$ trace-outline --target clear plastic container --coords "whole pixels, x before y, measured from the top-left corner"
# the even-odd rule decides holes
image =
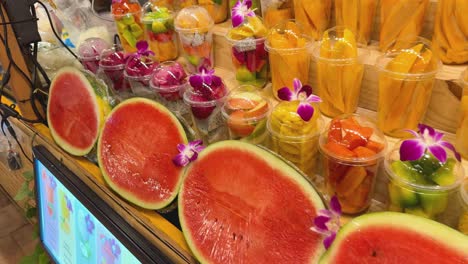
[[[156,55],[160,61],[175,60],[178,56],[177,36],[174,27],[174,14],[168,7],[158,6],[151,2],[147,2],[143,8],[144,12],[143,14],[142,23],[144,24],[145,36],[150,48]]]
[[[294,0],[294,5],[295,19],[304,26],[305,34],[311,36],[314,40],[318,40],[322,35],[323,33],[328,27],[330,19],[332,0]]]
[[[444,163],[440,162],[430,154],[426,153],[421,159],[414,161],[400,161],[399,148],[402,142],[398,142],[394,150],[393,149],[387,156],[385,160],[385,169],[388,179],[388,209],[392,211],[404,212],[432,219],[452,227],[456,229],[458,222],[458,217],[460,210],[459,189],[464,176],[463,168],[462,164],[455,159],[453,153],[447,149],[448,160]],[[443,185],[439,185],[433,181],[444,183]]]
[[[223,22],[227,19],[228,15],[228,0],[198,0],[198,5],[201,6],[206,9],[209,14],[215,23],[219,23]]]
[[[456,134],[455,146],[462,156],[466,159],[468,159],[468,68],[461,73],[460,82],[462,86],[463,91],[461,100],[460,115],[460,122]]]
[[[136,46],[137,42],[144,39],[144,33],[143,26],[141,22],[141,7],[137,0],[122,0],[117,2],[112,3],[111,8],[111,12],[115,21],[117,29],[123,49],[127,52],[131,53],[137,51]]]
[[[110,45],[104,40],[100,38],[88,38],[82,42],[78,48],[78,53],[77,53],[79,61],[81,62],[84,68],[94,73],[97,73],[99,66],[100,56],[103,50],[109,49]]]
[[[200,67],[211,68],[213,67],[213,52],[212,48],[213,42],[213,38],[212,29],[214,24],[213,20],[205,9],[199,6],[191,6],[183,9],[179,12],[175,20],[175,28],[179,35],[181,43],[183,55],[187,61],[187,68],[190,73],[196,73]]]
[[[155,91],[149,87],[149,83],[153,71],[158,65],[158,63],[154,56],[147,56],[134,54],[129,57],[126,62],[124,75],[126,79],[130,85],[133,95],[140,97],[145,97],[150,99],[154,99],[155,95]]]
[[[231,46],[231,55],[233,64],[235,68],[236,78],[239,84],[247,84],[256,86],[260,88],[266,85],[268,74],[268,54],[265,48],[265,37],[267,33],[267,30],[260,18],[255,16],[253,17],[249,17],[240,25],[229,30],[226,37]]]
[[[395,137],[406,137],[410,135],[403,129],[412,129],[416,130],[417,124],[421,122],[424,116],[431,97],[435,76],[441,64],[437,56],[433,53],[429,42],[421,37],[414,41],[407,41],[399,40],[399,45],[403,48],[389,50],[384,54],[377,58],[376,64],[379,74],[378,124],[379,128],[386,134]]]
[[[317,92],[321,99],[320,109],[323,114],[330,117],[335,117],[340,115],[353,113],[356,111],[359,99],[361,84],[364,72],[364,67],[362,60],[367,53],[364,49],[359,49],[354,35],[351,30],[343,27],[334,27],[324,32],[320,45],[314,50],[314,56],[317,63],[318,88]]]
[[[405,44],[403,41],[403,46],[396,40],[400,39],[410,41],[415,41],[421,32],[424,24],[424,19],[427,8],[430,1],[428,0],[397,0],[393,1],[380,1],[380,41],[379,45],[381,51],[385,51],[389,49],[399,49],[404,48]]]
[[[318,150],[318,140],[320,132],[323,126],[323,122],[318,109],[318,105],[314,105],[315,111],[313,117],[308,121],[304,121],[297,113],[297,108],[300,101],[282,101],[273,109],[267,122],[267,126],[269,137],[268,148],[280,155],[284,158],[292,163],[296,166],[312,180],[314,180],[317,166]]]
[[[461,232],[466,235],[468,235],[468,179],[465,179],[463,183],[461,184],[459,193],[460,197],[461,209],[460,215],[458,218],[458,222],[457,229]]]
[[[268,99],[261,95],[260,91],[257,87],[249,85],[243,85],[230,92],[222,109],[223,116],[226,121],[229,131],[229,135],[230,139],[245,141],[254,144],[260,144],[262,145],[266,143],[267,135],[266,123],[270,109],[270,104]]]
[[[354,33],[358,36],[357,42],[363,44],[367,44],[370,40],[370,35],[372,30],[373,20],[375,12],[377,5],[377,0],[360,0],[356,1],[342,0],[335,0],[335,11],[336,25],[345,27],[350,29]]]
[[[124,99],[129,97],[131,92],[129,83],[125,80],[124,75],[126,59],[121,47],[115,44],[111,49],[104,50],[101,54],[99,67],[98,74],[97,72],[98,77],[105,81],[105,82],[115,96],[120,100]]]
[[[289,20],[294,18],[293,0],[261,0],[261,4],[262,16],[267,27],[270,28],[284,21]]]
[[[265,41],[265,48],[269,53],[272,81],[272,86],[273,96],[278,99],[277,91],[284,87],[293,87],[293,81],[296,77],[303,83],[308,83],[310,62],[311,57],[310,50],[312,43],[311,38],[303,34],[301,27],[296,24],[294,20],[290,20],[277,25],[270,30]]]
[[[328,126],[321,135],[319,142],[320,150],[323,156],[323,168],[326,191],[328,198],[336,195],[341,205],[342,211],[347,214],[356,214],[364,212],[370,205],[378,172],[379,166],[384,157],[386,146],[386,140],[382,132],[377,129],[375,124],[363,116],[355,115],[342,115],[332,120]]]

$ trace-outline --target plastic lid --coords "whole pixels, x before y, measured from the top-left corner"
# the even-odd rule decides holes
[[[78,48],[78,56],[79,60],[85,61],[88,60],[99,60],[101,53],[105,50],[110,48],[110,45],[104,40],[100,38],[88,38],[82,42]]]
[[[175,28],[178,32],[185,33],[203,33],[208,31],[212,28],[214,24],[213,20],[205,8],[198,6],[189,6],[180,10],[175,19]]]
[[[377,127],[374,122],[363,116],[355,114],[347,114],[336,117],[330,122],[320,136],[319,143],[320,151],[340,163],[353,165],[362,164],[367,164],[375,162],[384,156],[387,145],[386,139],[384,135]]]
[[[153,89],[159,90],[172,91],[176,91],[186,86],[188,82],[187,79],[187,75],[182,65],[177,62],[171,61],[167,61],[160,64],[154,71],[151,78],[150,85]]]
[[[411,40],[400,39],[393,41],[388,50],[382,55],[377,58],[376,65],[379,71],[387,74],[396,79],[413,80],[425,79],[434,77],[435,75],[442,65],[438,57],[434,53],[431,46],[431,42],[426,39],[419,37]]]
[[[323,121],[318,110],[318,104],[314,104],[315,111],[313,116],[309,121],[305,121],[298,115],[297,110],[300,101],[282,101],[272,110],[267,123],[267,128],[271,135],[289,141],[302,141],[314,138],[319,135],[323,125]]]
[[[190,106],[195,107],[210,107],[218,105],[221,102],[226,98],[227,92],[225,89],[215,98],[217,99],[209,99],[205,94],[200,91],[195,90],[191,87],[185,91],[183,96],[184,102]]]
[[[234,112],[242,112],[241,116],[243,116],[246,121],[257,121],[263,119],[268,116],[270,109],[270,104],[268,99],[260,94],[260,90],[256,87],[251,85],[242,85],[235,89],[230,92],[228,97],[227,97],[222,109],[223,116],[227,118]]]
[[[167,21],[173,21],[174,17],[174,15],[173,11],[166,7],[156,5],[149,1],[144,5],[142,9],[143,11],[142,22],[146,24],[151,23],[155,21],[159,21],[163,23]],[[172,25],[173,27],[173,23],[169,23]]]
[[[152,56],[137,56],[133,55],[128,58],[126,63],[125,66],[125,72],[126,76],[133,77],[150,77],[153,71],[158,65],[158,63],[156,59]]]
[[[126,59],[124,53],[122,49],[119,45],[114,45],[113,47],[102,51],[101,54],[100,59],[99,66],[104,69],[123,69],[125,65]]]
[[[282,53],[293,53],[301,51],[305,49],[309,49],[313,43],[311,38],[306,35],[301,25],[294,20],[287,20],[277,25],[270,29],[267,35],[265,43],[265,48],[269,51],[279,51]]]

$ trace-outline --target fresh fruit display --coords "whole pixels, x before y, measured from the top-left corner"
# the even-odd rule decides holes
[[[190,120],[188,107],[183,100],[183,95],[185,91],[189,86],[186,73],[183,67],[178,62],[168,61],[161,64],[154,71],[150,81],[150,87],[156,92],[156,101],[167,107],[171,112],[175,113],[178,118],[182,118],[186,121]]]
[[[141,41],[137,43],[137,47],[138,51],[128,57],[125,67],[125,71],[124,74],[125,78],[129,83],[133,93],[136,96],[144,97],[153,98],[155,93],[149,86],[149,82],[152,73],[154,69],[158,66],[158,62],[156,60],[154,56],[155,54],[150,50],[148,50],[149,44],[145,41]]]
[[[273,27],[278,24],[283,22],[294,18],[293,0],[261,0],[261,4],[262,16],[264,20],[265,25],[269,28]]]
[[[176,59],[178,55],[177,38],[174,28],[174,13],[167,8],[155,5],[151,2],[148,2],[143,8],[144,12],[142,22],[144,24],[145,32],[145,37],[149,45],[150,50],[154,52],[160,61],[167,61]]]
[[[162,105],[144,98],[133,98],[125,101],[115,107],[108,117],[100,135],[98,145],[98,158],[99,166],[106,182],[118,194],[127,200],[143,208],[155,210],[166,207],[175,199],[185,170],[175,165],[171,159],[179,153],[177,144],[186,144],[187,140],[184,130],[174,115]]]
[[[255,15],[251,9],[252,5],[251,0],[246,0],[242,2],[239,0],[232,10],[231,14],[233,27],[228,31],[227,38],[232,46],[232,61],[235,68],[237,81],[241,84],[250,84],[258,87],[262,87],[266,84],[268,76],[268,55],[265,49],[264,43],[267,30],[260,18]]]
[[[358,104],[362,79],[364,71],[364,65],[359,60],[358,55],[358,51],[355,37],[351,30],[341,27],[335,27],[324,32],[321,42],[320,47],[316,49],[315,54],[317,65],[318,87],[318,95],[324,100],[320,106],[321,112],[330,117],[334,117],[355,112]]]
[[[198,74],[193,75],[189,78],[189,82],[192,88],[187,89],[184,94],[184,101],[190,108],[193,122],[198,138],[202,139],[205,145],[219,141],[227,138],[227,132],[225,123],[222,116],[221,110],[228,92],[222,80],[219,76],[214,75],[214,70],[209,70],[202,68]]]
[[[120,39],[122,46],[126,52],[136,52],[137,50],[136,46],[137,42],[144,39],[144,34],[143,27],[140,20],[141,18],[141,7],[138,1],[132,0],[122,0],[118,1],[113,1],[111,8],[111,12],[113,16],[116,23],[117,29]]]
[[[332,0],[294,0],[294,5],[295,19],[304,26],[305,34],[312,37],[313,39],[317,40],[321,37],[323,33],[328,27],[330,19]]]
[[[252,0],[252,11],[254,11],[256,15],[261,16],[260,0]],[[233,10],[232,9],[236,4],[238,0],[228,0],[229,2],[229,10]]]
[[[361,116],[355,115],[343,115],[332,120],[329,126],[322,134],[319,141],[320,149],[323,154],[323,166],[326,190],[329,197],[336,196],[341,204],[343,212],[349,214],[355,214],[363,212],[369,207],[373,193],[373,189],[380,163],[382,161],[386,145],[386,140],[382,133],[376,129],[375,125],[370,121]]]
[[[49,91],[47,114],[48,123],[51,134],[56,143],[67,152],[76,156],[83,156],[89,153],[93,148],[98,138],[101,127],[104,122],[106,116],[111,109],[108,99],[107,86],[93,75],[87,72],[82,72],[76,68],[68,67],[64,67],[58,71],[51,84]]]
[[[303,32],[294,21],[287,21],[286,22],[279,24],[270,30],[266,38],[265,46],[269,53],[272,81],[272,88],[273,94],[278,100],[278,90],[284,87],[293,87],[293,79],[298,78],[301,82],[306,83],[309,77],[310,55],[309,50],[311,43],[311,39],[303,34]]]
[[[249,142],[255,144],[264,144],[267,136],[266,123],[270,107],[268,99],[260,95],[260,94],[256,87],[252,86],[244,85],[230,92],[222,109],[223,116],[226,120],[229,130],[230,139],[234,139]]]
[[[281,102],[273,109],[267,122],[267,126],[270,136],[269,148],[295,165],[311,179],[315,179],[315,172],[318,155],[318,141],[319,133],[322,127],[322,122],[319,111],[313,111],[319,107],[312,107],[312,103],[316,103],[320,102],[320,98],[312,95],[312,88],[307,85],[303,86],[299,80],[295,78],[294,85],[294,92],[290,92],[289,88],[285,87],[279,90]],[[301,102],[302,97],[308,98]]]
[[[372,30],[373,20],[377,4],[377,0],[335,0],[335,11],[336,25],[345,27],[349,29],[358,36],[357,42],[363,44],[367,44],[370,40],[370,35]]]
[[[468,237],[444,225],[424,218],[393,212],[378,212],[357,217],[344,225],[338,233],[332,245],[322,257],[319,263],[324,264],[347,263],[351,264],[372,263],[438,263],[443,264],[466,263],[468,258]]]
[[[428,41],[418,37],[418,41],[406,43],[400,42],[399,45],[405,47],[399,50],[390,50],[376,60],[379,73],[378,125],[384,133],[394,137],[404,137],[409,135],[403,129],[415,129],[417,125],[423,118],[430,100],[436,72],[441,64],[432,51]]]
[[[205,9],[198,6],[191,6],[181,10],[178,14],[175,20],[175,28],[179,35],[184,56],[187,61],[187,68],[190,73],[196,73],[200,67],[209,68],[213,67],[212,50],[213,39],[212,36],[212,28],[214,24],[213,20]]]
[[[455,144],[457,148],[461,154],[464,158],[468,159],[468,68],[462,72],[460,80],[462,87],[463,91],[461,100],[460,121],[456,134]]]
[[[97,76],[104,80],[108,86],[113,92],[117,97],[126,98],[130,90],[130,86],[124,77],[124,73],[126,61],[125,55],[120,46],[115,45],[110,49],[104,50],[101,54],[99,68]]]
[[[457,221],[456,215],[449,211],[459,207],[458,196],[459,187],[463,178],[463,169],[460,162],[460,156],[449,142],[442,140],[443,134],[436,131],[431,127],[419,124],[419,132],[414,131],[410,131],[414,138],[402,141],[390,154],[385,161],[385,167],[389,180],[388,186],[389,206],[389,210],[409,213],[435,220],[456,228]]]
[[[316,263],[323,250],[321,235],[310,230],[314,218],[320,210],[325,208],[320,196],[310,183],[298,172],[277,156],[254,145],[238,141],[223,141],[209,146],[199,154],[198,158],[188,169],[179,193],[178,203],[180,223],[187,243],[197,259],[202,263]]]
[[[223,22],[227,19],[228,15],[228,0],[198,0],[198,5],[206,9],[209,14],[215,23],[219,23]]]
[[[464,183],[461,185],[460,192],[460,198],[462,206],[462,210],[458,220],[458,226],[457,226],[459,231],[466,235],[468,235],[468,180],[465,179]]]
[[[379,45],[381,51],[385,51],[389,49],[398,49],[407,48],[404,44],[400,46],[400,42],[394,40],[415,41],[421,32],[424,22],[425,13],[429,3],[429,0],[382,0],[380,3],[380,41]]]
[[[78,50],[78,58],[82,64],[84,68],[90,71],[95,74],[98,70],[99,66],[100,56],[103,50],[110,48],[109,44],[101,38],[88,38],[79,45]]]

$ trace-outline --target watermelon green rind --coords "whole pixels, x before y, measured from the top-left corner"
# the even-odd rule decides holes
[[[147,202],[135,197],[135,195],[121,188],[115,184],[110,178],[107,172],[103,165],[102,167],[103,162],[101,154],[101,148],[102,144],[101,142],[103,133],[105,128],[101,129],[99,138],[97,146],[97,153],[99,166],[105,180],[108,185],[117,193],[122,197],[134,204],[143,208],[152,210],[156,210],[164,208],[171,204],[176,197],[180,188],[186,168],[182,168],[178,176],[178,180],[176,185],[169,198],[158,203],[152,202]],[[132,98],[126,100],[114,107],[107,117],[108,119],[112,118],[113,114],[123,107],[130,104],[139,103],[143,102],[152,106],[163,112],[169,116],[177,127],[183,139],[181,144],[187,144],[188,142],[186,134],[182,126],[176,117],[166,108],[162,105],[158,103],[148,99],[142,98]]]
[[[91,97],[94,104],[95,113],[97,117],[97,125],[96,127],[100,128],[103,124],[106,113],[109,112],[110,108],[109,104],[104,100],[100,97],[97,94],[100,89],[97,86],[97,82],[93,76],[88,76],[83,72],[78,69],[71,67],[65,67],[58,71],[54,79],[51,84],[49,94],[49,99],[48,104],[50,108],[51,102],[51,98],[53,98],[54,94],[55,81],[59,79],[62,74],[70,73],[74,75],[81,80],[81,82]],[[49,109],[48,107],[47,116],[49,123],[49,128],[52,136],[56,143],[67,152],[73,155],[78,156],[83,156],[89,153],[97,142],[99,131],[96,132],[95,138],[92,139],[92,144],[85,148],[78,148],[73,146],[56,131],[54,127]]]
[[[343,226],[338,233],[332,245],[321,258],[319,262],[321,264],[333,263],[334,259],[339,251],[340,245],[346,241],[349,235],[359,232],[367,228],[378,227],[395,227],[418,233],[429,238],[432,242],[446,245],[455,252],[466,255],[466,261],[468,261],[468,237],[459,232],[440,223],[424,218],[413,215],[396,212],[377,212],[363,215],[355,218]],[[388,236],[384,236],[387,234],[382,234],[384,240],[391,241],[393,233]],[[408,244],[409,247],[414,246],[415,253],[418,253],[417,245]],[[398,254],[398,252],[390,252],[393,254]],[[367,242],[372,246],[372,241]]]
[[[270,166],[283,172],[283,175],[297,183],[300,188],[308,197],[312,201],[317,211],[325,208],[322,198],[319,193],[300,171],[299,171],[285,162],[281,157],[261,147],[241,141],[228,140],[215,143],[210,145],[200,153],[197,160],[201,160],[212,152],[224,148],[232,148],[255,153],[259,159],[265,160]],[[197,248],[192,235],[188,227],[186,220],[183,216],[184,206],[184,183],[182,183],[179,193],[178,202],[178,211],[181,227],[186,241],[195,257],[202,263],[211,263]],[[314,254],[310,258],[310,263],[317,263],[320,257],[325,250],[321,244]],[[186,171],[185,178],[189,175],[191,167],[190,165]],[[311,219],[311,227],[313,224],[313,219]]]

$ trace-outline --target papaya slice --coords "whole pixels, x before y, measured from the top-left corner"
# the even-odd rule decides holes
[[[330,141],[326,143],[324,147],[331,152],[336,155],[342,157],[350,158],[351,157],[356,157],[356,155],[355,153],[344,146],[340,144]]]
[[[384,145],[381,143],[371,140],[369,140],[365,146],[367,148],[377,153],[378,153],[384,149]]]
[[[367,175],[367,172],[365,168],[361,166],[350,166],[346,173],[342,179],[342,180],[337,183],[336,187],[336,191],[338,196],[347,196],[354,193],[360,185],[365,179]]]
[[[354,149],[353,150],[357,157],[362,158],[372,157],[372,156],[376,155],[376,152],[366,147],[360,146],[359,146]]]

